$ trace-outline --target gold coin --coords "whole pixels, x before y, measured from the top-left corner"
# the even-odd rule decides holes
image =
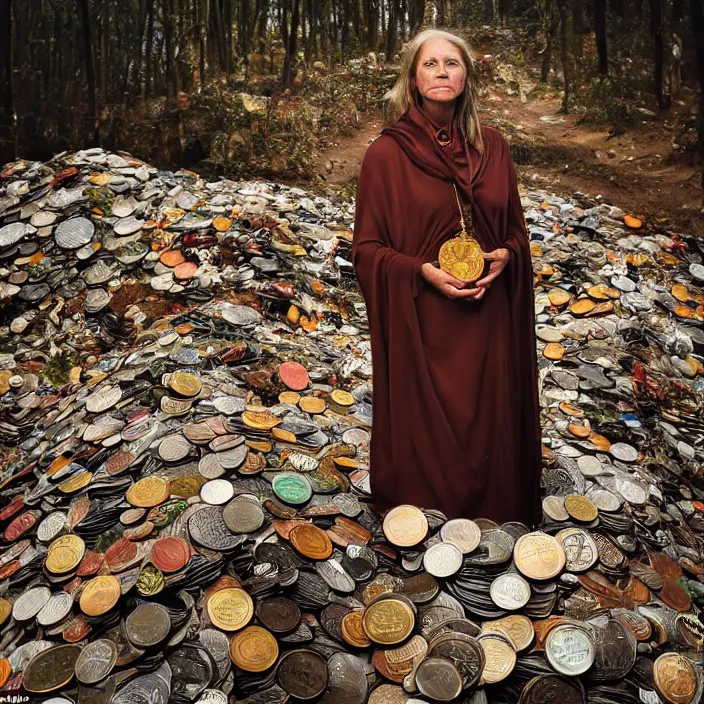
[[[522,651],[529,647],[533,641],[535,633],[532,621],[528,617],[521,615],[515,614],[496,620],[481,623],[482,630],[502,633],[510,639],[517,651]]]
[[[428,532],[428,520],[420,509],[411,505],[400,505],[390,510],[386,515],[383,522],[383,530],[386,537],[391,543],[399,547],[410,547],[418,544],[425,538]]]
[[[214,218],[212,225],[216,231],[223,232],[227,231],[232,225],[232,220],[222,216]]]
[[[441,269],[458,279],[465,282],[472,282],[477,280],[482,274],[484,267],[483,253],[479,244],[474,238],[457,236],[443,243],[440,249],[438,259]]]
[[[242,670],[249,672],[262,672],[268,669],[276,662],[279,652],[278,644],[274,636],[266,629],[255,625],[246,628],[231,638],[229,652],[233,663]]]
[[[4,624],[12,612],[12,604],[4,598],[0,598],[0,625]]]
[[[297,443],[296,435],[292,432],[276,427],[272,429],[272,438],[280,442]]]
[[[142,508],[152,508],[162,503],[168,499],[170,490],[169,481],[161,477],[155,476],[148,476],[138,481],[127,490],[126,497],[127,501],[134,506]]]
[[[565,498],[565,508],[571,517],[581,522],[589,523],[595,520],[598,514],[598,510],[594,504],[587,498],[579,495],[572,495]]]
[[[86,487],[91,482],[93,475],[89,470],[83,470],[75,474],[57,486],[59,490],[64,493],[73,493]]]
[[[286,391],[279,394],[278,399],[281,403],[291,404],[293,405],[298,404],[301,397],[299,393],[292,391]]]
[[[391,597],[378,600],[366,607],[362,616],[362,626],[369,639],[376,643],[383,645],[395,645],[405,640],[413,630],[415,623],[415,615],[412,608],[403,600]]]
[[[679,284],[674,284],[671,289],[671,293],[679,302],[685,303],[690,300],[690,295],[685,285]]]
[[[121,596],[120,583],[116,577],[109,575],[95,577],[89,581],[82,590],[79,601],[79,605],[82,611],[88,616],[94,617],[102,615],[106,613],[115,606]]]
[[[85,543],[78,535],[64,535],[54,540],[49,546],[45,562],[45,566],[48,571],[55,574],[63,574],[71,571],[79,565],[85,553]]]
[[[354,397],[351,393],[341,390],[336,389],[330,393],[330,397],[332,401],[341,406],[346,407],[354,405],[356,401]]]
[[[356,459],[351,457],[343,456],[335,457],[334,456],[333,461],[335,465],[343,469],[356,469],[362,466],[360,462]]]
[[[485,663],[481,678],[483,683],[491,684],[499,682],[506,678],[513,670],[516,664],[516,652],[508,639],[501,634],[497,634],[488,633],[478,638],[480,644],[485,654]]]
[[[349,645],[359,648],[365,648],[371,646],[371,640],[367,637],[362,624],[363,610],[355,610],[345,614],[342,619],[341,624],[341,634],[343,638]]]
[[[562,289],[558,288],[552,288],[548,293],[548,298],[551,304],[556,307],[560,307],[564,305],[571,300],[571,295],[566,291]]]
[[[543,351],[543,356],[548,359],[558,361],[564,356],[565,352],[565,348],[562,344],[558,343],[547,343]]]
[[[253,602],[248,593],[240,588],[232,587],[219,590],[208,599],[207,606],[207,611],[211,621],[217,628],[228,631],[237,631],[244,627],[251,620],[253,613]]]
[[[303,396],[298,403],[299,407],[306,412],[313,414],[318,414],[323,412],[326,407],[326,402],[324,398],[313,396]]]
[[[589,298],[577,299],[571,306],[570,311],[575,315],[585,315],[593,310],[596,306],[593,300]]]
[[[521,536],[514,545],[514,560],[517,568],[527,579],[543,580],[550,579],[560,574],[565,565],[566,557],[563,548],[555,538],[545,533],[538,531]]]
[[[242,413],[242,421],[250,428],[262,430],[269,430],[282,422],[282,419],[268,412],[260,412],[246,411]]]
[[[177,371],[171,374],[169,381],[169,387],[181,396],[190,397],[196,396],[201,391],[202,385],[201,381],[198,375],[191,372]]]
[[[656,688],[661,697],[671,704],[691,704],[697,690],[697,676],[695,668],[689,659],[679,653],[669,652],[658,657],[653,666],[653,675]]]

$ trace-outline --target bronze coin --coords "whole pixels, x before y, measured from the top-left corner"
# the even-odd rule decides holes
[[[696,670],[689,659],[679,653],[669,652],[658,657],[654,664],[653,673],[655,685],[658,693],[663,699],[671,704],[690,704],[693,700],[697,690],[698,680]]]
[[[688,612],[691,608],[691,599],[686,589],[675,579],[671,577],[665,577],[660,594],[661,600],[668,606],[673,609],[680,612]]]
[[[258,605],[257,610],[257,617],[266,628],[275,633],[287,633],[297,628],[301,621],[301,612],[297,604],[287,597],[280,596],[262,600]]]
[[[76,662],[82,650],[79,645],[71,644],[65,644],[52,647],[39,653],[33,657],[27,665],[24,672],[23,686],[26,691],[33,693],[44,693],[52,691],[64,686],[70,682],[74,675]]]
[[[279,663],[276,676],[277,682],[282,689],[293,697],[303,700],[310,700],[322,694],[328,684],[328,674],[327,663],[324,657],[314,651],[305,649],[292,650],[283,655]]]
[[[279,653],[278,643],[272,634],[264,628],[257,626],[249,626],[232,637],[229,651],[232,660],[239,669],[249,672],[262,672],[268,669],[275,663]]]
[[[175,572],[183,568],[189,562],[191,555],[191,549],[187,542],[182,538],[178,536],[166,536],[159,539],[153,544],[151,554],[152,561],[157,568],[166,573]]]
[[[304,522],[294,526],[289,535],[289,540],[296,550],[309,559],[322,560],[329,558],[333,550],[331,541],[327,534],[321,529],[311,523]]]

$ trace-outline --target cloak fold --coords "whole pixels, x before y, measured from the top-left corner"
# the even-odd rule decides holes
[[[441,510],[450,518],[479,516],[502,522],[519,520],[531,526],[539,523],[541,455],[534,324],[533,281],[529,241],[508,144],[497,130],[483,127],[484,150],[481,154],[452,128],[453,143],[443,149],[435,140],[433,126],[419,107],[414,106],[369,146],[362,163],[357,197],[353,244],[353,262],[366,303],[371,333],[373,373],[373,416],[370,465],[373,502],[381,511],[403,502]],[[485,253],[504,246],[512,253],[508,264],[479,301],[448,299],[422,278],[421,264],[436,261],[441,243],[457,234],[460,224],[453,180],[467,210],[471,195],[475,235]]]

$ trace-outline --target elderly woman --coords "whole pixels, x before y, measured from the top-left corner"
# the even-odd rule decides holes
[[[508,144],[497,130],[481,125],[476,111],[476,73],[469,47],[463,39],[445,31],[427,30],[417,35],[407,46],[399,79],[389,94],[390,124],[366,151],[359,179],[352,259],[366,302],[371,333],[373,372],[373,421],[370,453],[372,498],[379,511],[404,503],[441,510],[449,518],[484,517],[498,522],[521,521],[532,527],[539,521],[541,455],[530,247]],[[442,244],[457,235],[463,222],[481,248],[476,251],[477,275],[470,283],[467,264],[437,266]]]

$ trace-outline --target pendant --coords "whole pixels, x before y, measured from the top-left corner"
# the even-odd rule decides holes
[[[441,269],[466,283],[473,282],[479,279],[484,269],[484,262],[482,249],[476,239],[468,235],[465,231],[461,231],[458,235],[443,243],[440,249],[438,258]]]

